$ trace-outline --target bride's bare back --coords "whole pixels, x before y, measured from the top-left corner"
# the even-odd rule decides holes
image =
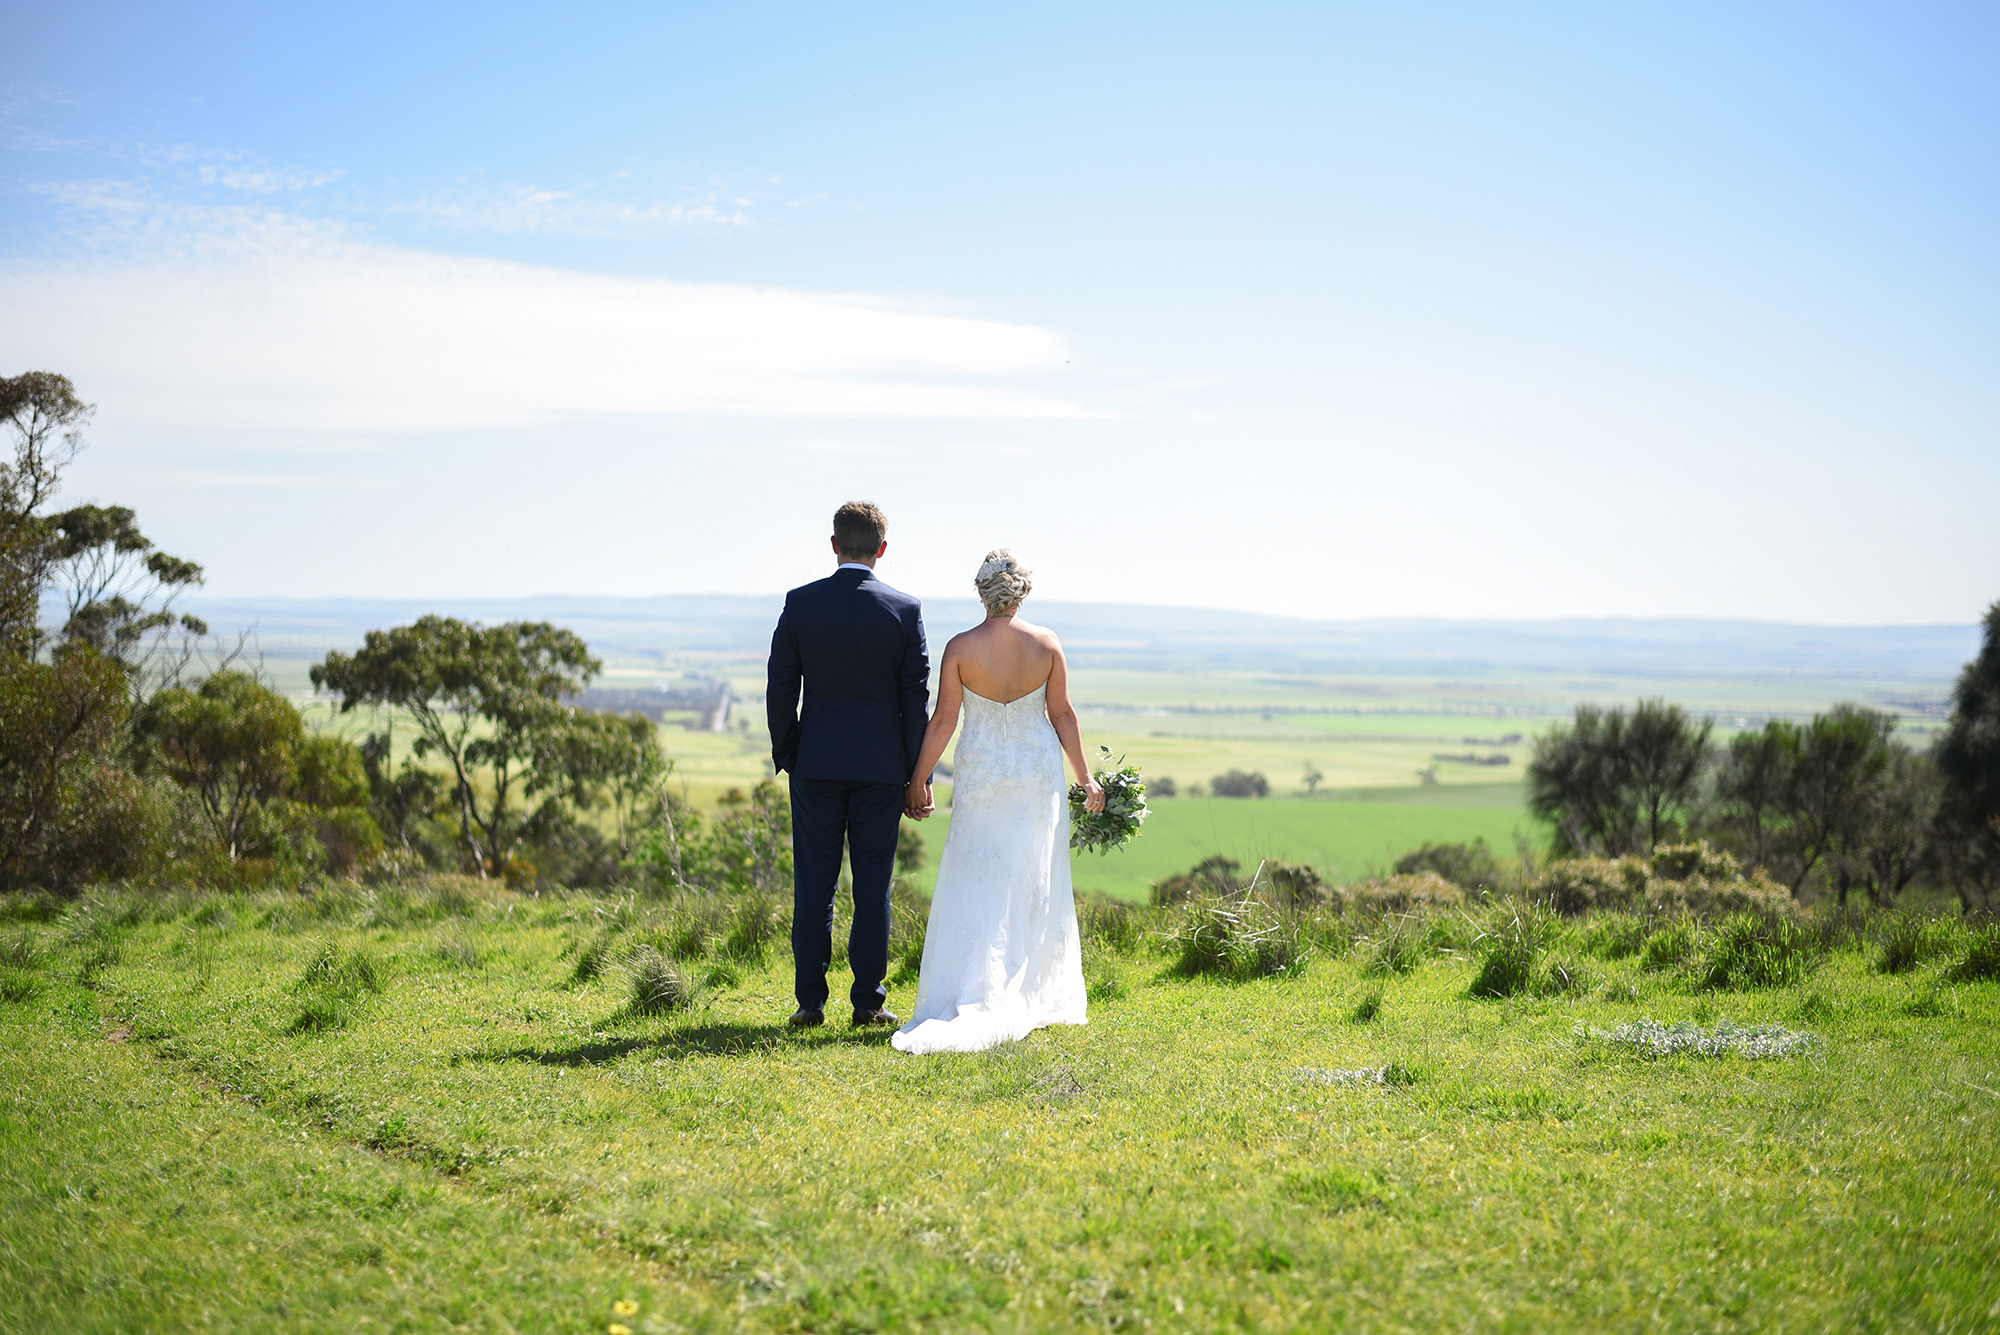
[[[945,662],[955,662],[958,681],[967,689],[987,699],[1006,702],[1026,696],[1051,679],[1052,671],[1062,655],[1054,632],[1016,617],[993,616],[981,625],[954,637],[946,647]]]

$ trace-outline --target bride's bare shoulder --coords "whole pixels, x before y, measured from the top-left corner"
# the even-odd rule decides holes
[[[1014,620],[1014,626],[1018,631],[1025,632],[1051,651],[1060,652],[1060,643],[1055,631],[1039,624],[1023,621],[1017,616]]]

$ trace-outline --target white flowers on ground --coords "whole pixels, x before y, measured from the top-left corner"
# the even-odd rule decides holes
[[[1382,1085],[1387,1082],[1389,1066],[1346,1069],[1332,1069],[1300,1068],[1292,1073],[1296,1081],[1307,1084],[1341,1086]]]
[[[1736,1055],[1747,1059],[1784,1058],[1808,1053],[1820,1045],[1820,1039],[1809,1033],[1789,1029],[1777,1024],[1737,1026],[1726,1019],[1719,1021],[1712,1032],[1686,1020],[1669,1027],[1656,1020],[1642,1019],[1609,1031],[1578,1028],[1578,1036],[1631,1047],[1641,1056],[1660,1057],[1687,1054],[1709,1057]]]

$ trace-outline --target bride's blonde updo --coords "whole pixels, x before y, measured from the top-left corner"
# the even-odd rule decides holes
[[[975,588],[989,615],[1012,612],[1032,590],[1031,572],[1022,566],[1008,549],[994,549],[987,554],[975,577]]]

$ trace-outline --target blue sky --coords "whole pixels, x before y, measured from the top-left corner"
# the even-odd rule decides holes
[[[961,594],[987,546],[1019,549],[1051,598],[1207,604],[1315,616],[1723,616],[1842,622],[1972,621],[2000,591],[2000,19],[1978,5],[1396,6],[14,6],[0,108],[0,366],[63,369],[101,409],[70,495],[129,503],[169,547],[207,563],[217,596],[773,591],[819,574],[831,506],[869,495],[892,515],[888,578],[922,594]]]

